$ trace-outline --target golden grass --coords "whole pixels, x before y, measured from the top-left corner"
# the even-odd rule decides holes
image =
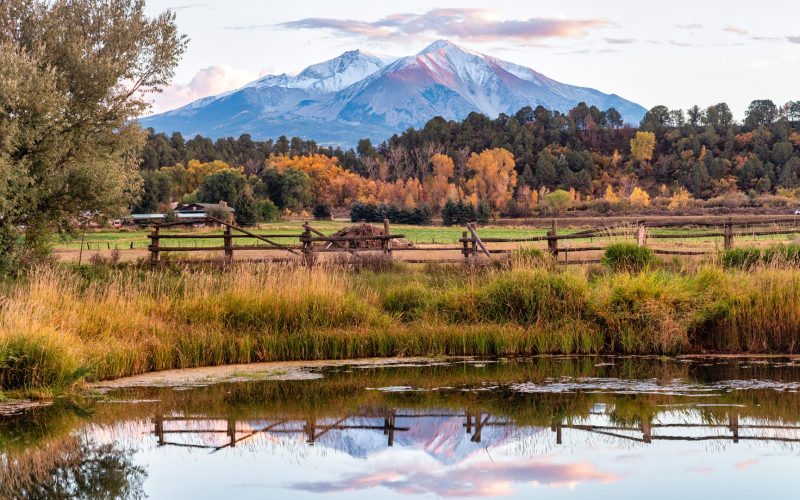
[[[798,352],[800,337],[800,269],[767,267],[747,270],[724,270],[718,266],[616,273],[587,268],[558,270],[537,258],[516,260],[512,265],[465,272],[462,268],[428,268],[422,271],[394,267],[378,272],[331,266],[308,269],[294,266],[256,265],[237,267],[229,271],[143,271],[134,269],[112,270],[100,277],[89,278],[64,268],[45,267],[33,271],[25,280],[9,285],[0,306],[0,389],[66,387],[83,380],[105,379],[164,369],[277,360],[324,359],[408,355],[465,355],[504,356],[546,353],[682,353],[702,350]]]

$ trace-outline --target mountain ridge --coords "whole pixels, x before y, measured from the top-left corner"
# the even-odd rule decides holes
[[[461,120],[471,112],[480,112],[493,119],[502,113],[512,115],[525,106],[541,106],[564,112],[581,102],[603,109],[615,107],[628,123],[638,123],[646,109],[615,94],[606,94],[591,88],[574,86],[556,81],[532,69],[464,48],[445,40],[438,40],[414,55],[402,57],[388,63],[373,54],[360,50],[347,51],[338,57],[309,66],[295,76],[285,74],[262,77],[236,90],[203,98],[174,110],[140,119],[141,124],[161,132],[179,131],[185,135],[201,135],[213,138],[249,134],[257,139],[276,138],[282,135],[304,137],[318,142],[349,146],[366,137],[379,142],[410,127],[419,127],[438,115],[449,120]]]

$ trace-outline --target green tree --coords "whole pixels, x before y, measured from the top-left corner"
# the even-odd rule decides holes
[[[136,171],[144,135],[133,120],[148,108],[146,96],[167,84],[185,47],[185,39],[177,33],[173,13],[167,12],[154,18],[147,17],[143,0],[11,0],[0,3],[0,267],[11,268],[13,262],[43,254],[51,231],[68,231],[74,228],[80,214],[102,212],[109,216],[123,212],[138,193],[142,183]]]
[[[563,190],[555,190],[544,197],[545,204],[549,209],[559,213],[572,207],[573,203],[572,195],[568,192]]]
[[[235,214],[236,222],[241,226],[250,226],[255,225],[258,220],[258,204],[251,186],[245,185],[238,193],[234,202]]]
[[[264,171],[262,175],[262,188],[269,199],[273,201],[281,210],[285,209],[296,210],[309,205],[312,199],[311,188],[311,180],[307,174],[301,170],[293,167],[286,168],[282,171],[272,166],[268,166]]]
[[[777,107],[772,100],[753,100],[746,111],[744,123],[747,128],[755,128],[761,125],[770,125],[778,118],[778,111]]]
[[[247,181],[243,175],[236,171],[231,169],[225,169],[205,177],[202,182],[198,190],[197,198],[199,202],[206,203],[216,203],[223,201],[235,207],[235,200],[245,186]]]

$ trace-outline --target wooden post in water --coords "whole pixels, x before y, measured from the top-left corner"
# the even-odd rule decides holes
[[[384,239],[382,243],[383,251],[384,255],[387,259],[391,261],[393,257],[392,252],[392,239],[387,237],[390,236],[390,225],[389,220],[385,218],[383,221],[384,229],[384,234],[387,238]]]
[[[385,428],[384,433],[388,435],[388,446],[392,448],[394,441],[396,414],[397,410],[393,408],[390,410],[388,415],[385,419]]]
[[[646,443],[651,443],[651,427],[650,422],[642,422],[641,427],[641,428],[643,435],[643,441]]]
[[[469,434],[472,432],[472,415],[467,410],[466,417],[466,433]]]
[[[233,245],[232,230],[230,225],[226,225],[225,228],[223,242],[224,240],[224,265],[230,265],[233,261]]]
[[[733,228],[731,219],[728,219],[725,224],[723,229],[724,247],[725,251],[733,248]]]
[[[733,435],[733,442],[738,444],[739,440],[739,413],[732,413],[729,417],[729,428]]]
[[[154,432],[156,434],[158,441],[158,446],[164,446],[165,442],[164,435],[163,420],[163,416],[159,415],[155,418],[154,425],[155,425]]]
[[[316,421],[307,420],[304,427],[305,432],[307,435],[307,443],[311,445],[315,444],[316,434]]]
[[[151,236],[150,248],[150,262],[152,266],[156,266],[159,261],[159,250],[160,240],[159,242],[160,227],[156,225],[153,229]]]
[[[557,222],[554,218],[552,221],[551,230],[548,231],[547,236],[549,236],[548,241],[548,248],[549,252],[554,259],[557,259],[558,255],[558,250],[557,229]]]
[[[227,433],[230,439],[230,446],[235,448],[236,440],[236,423],[235,419],[229,418],[227,421]]]

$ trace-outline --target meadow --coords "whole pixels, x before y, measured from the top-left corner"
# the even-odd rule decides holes
[[[516,252],[507,262],[469,268],[443,265],[414,266],[400,263],[333,264],[307,268],[290,264],[240,264],[227,269],[169,266],[155,270],[131,265],[114,268],[94,265],[41,267],[2,288],[0,322],[0,390],[61,390],[86,381],[107,379],[163,369],[282,360],[337,359],[382,356],[506,356],[567,353],[674,354],[711,351],[796,353],[800,348],[800,273],[795,252],[736,255],[696,263],[658,262],[645,255],[607,261],[605,265],[562,267],[536,252]]]

